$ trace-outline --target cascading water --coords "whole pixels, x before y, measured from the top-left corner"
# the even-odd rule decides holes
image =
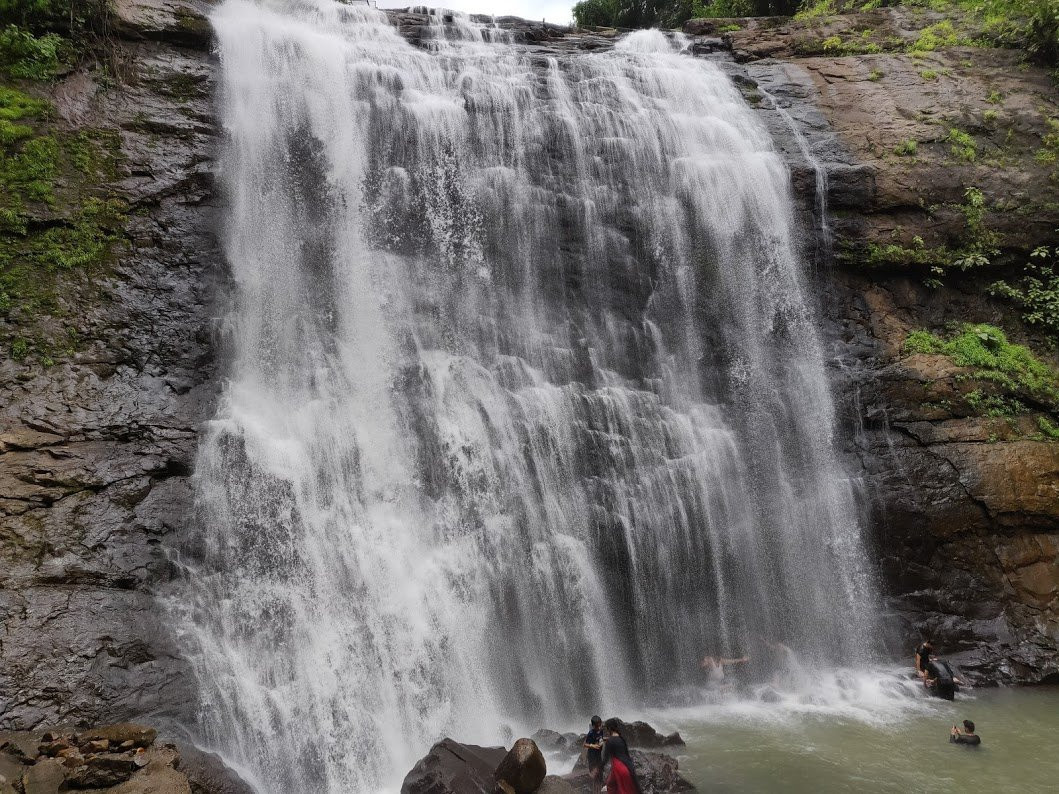
[[[815,665],[855,662],[870,644],[873,594],[862,572],[856,506],[832,445],[834,412],[793,235],[787,171],[753,113],[717,66],[685,55],[657,30],[631,34],[609,52],[557,56],[510,43],[496,30],[440,16],[415,48],[378,11],[322,0],[228,1],[214,14],[222,70],[223,176],[231,200],[224,239],[235,287],[228,328],[232,360],[222,405],[203,438],[196,476],[203,536],[192,557],[187,625],[203,687],[203,736],[270,792],[358,792],[390,787],[441,734],[495,744],[504,723],[526,729],[662,701],[695,680],[703,652],[739,653],[761,638],[780,639]]]

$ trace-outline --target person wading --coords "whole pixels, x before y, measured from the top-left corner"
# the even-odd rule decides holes
[[[953,724],[950,734],[950,742],[960,744],[971,746],[977,746],[981,744],[981,739],[975,732],[975,725],[973,721],[967,720],[963,720],[963,730]]]
[[[928,673],[928,665],[934,650],[931,640],[927,639],[916,649],[914,658],[916,671],[920,678],[926,680]]]
[[[635,766],[630,754],[628,746],[620,731],[620,722],[614,718],[610,718],[604,724],[607,735],[603,748],[603,761],[611,763],[611,770],[606,782],[607,794],[640,794],[641,790],[636,775]]]

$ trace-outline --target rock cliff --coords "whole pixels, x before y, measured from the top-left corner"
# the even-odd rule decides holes
[[[33,140],[58,141],[57,201],[24,204],[27,231],[0,240],[7,249],[38,244],[36,229],[78,229],[85,208],[104,202],[117,208],[117,232],[103,239],[108,254],[64,267],[46,267],[19,282],[4,271],[9,306],[0,315],[0,497],[0,728],[27,728],[60,722],[96,723],[150,715],[173,719],[192,700],[180,650],[168,630],[157,600],[174,571],[164,549],[166,537],[182,531],[192,512],[190,481],[198,429],[215,394],[212,322],[220,260],[213,231],[211,162],[215,140],[207,27],[197,3],[117,2],[109,59],[91,61],[48,82],[18,81],[19,89],[47,104],[48,111],[32,122]],[[63,168],[64,158],[77,140],[106,141],[91,169]]]

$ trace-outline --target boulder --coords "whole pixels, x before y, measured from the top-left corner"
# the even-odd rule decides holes
[[[531,738],[519,738],[495,770],[494,776],[499,788],[507,794],[532,794],[539,788],[547,773],[545,759],[536,743]]]
[[[21,780],[24,769],[24,764],[20,759],[6,753],[0,753],[0,794],[9,794],[7,787],[14,792],[14,784]]]
[[[68,787],[81,788],[100,788],[114,786],[124,782],[129,779],[138,767],[132,754],[104,753],[88,757],[83,765],[67,770],[66,775],[66,780]]]
[[[507,755],[504,747],[485,747],[461,744],[447,737],[434,745],[406,776],[401,787],[401,794],[492,794],[495,787],[494,772]]]
[[[558,751],[565,750],[567,746],[567,741],[564,735],[552,730],[546,729],[540,729],[531,737],[533,740],[542,751]]]
[[[674,794],[678,792],[685,792],[694,791],[695,787],[691,783],[681,776],[678,770],[678,763],[676,759],[664,753],[646,751],[634,749],[630,752],[636,767],[636,773],[640,784],[641,794]]]
[[[630,747],[652,748],[671,747],[683,747],[685,743],[677,731],[666,736],[660,733],[647,723],[642,721],[637,721],[629,723],[621,722],[622,734]]]
[[[22,786],[25,794],[58,794],[64,780],[64,769],[61,761],[54,759],[47,759],[26,768],[22,777]]]

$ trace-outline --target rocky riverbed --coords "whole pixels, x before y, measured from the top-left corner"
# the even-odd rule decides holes
[[[157,741],[157,731],[150,727],[127,722],[84,730],[53,728],[45,730],[0,732],[0,794],[56,794],[61,791],[79,790],[117,794],[251,794],[251,790],[215,756],[178,744]]]

